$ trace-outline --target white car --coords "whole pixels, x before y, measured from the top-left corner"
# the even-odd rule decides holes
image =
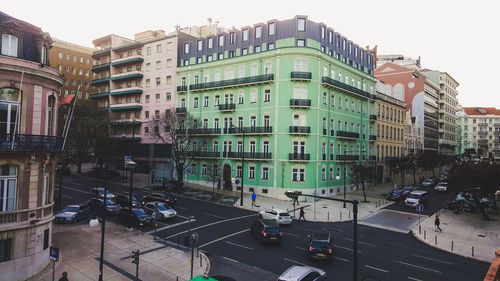
[[[447,190],[448,183],[446,182],[440,182],[435,186],[435,190],[438,191],[442,192],[446,192]]]
[[[295,281],[318,280],[326,280],[326,272],[318,268],[313,267],[309,266],[303,266],[293,265],[284,272],[278,279],[278,281]]]
[[[292,222],[292,218],[288,211],[280,209],[268,209],[270,210],[262,211],[260,213],[260,217],[264,219],[270,219],[274,220],[279,224],[291,224]]]
[[[149,202],[145,204],[144,204],[142,208],[144,209],[146,213],[150,214],[151,217],[158,220],[168,219],[172,219],[176,217],[177,215],[176,211],[173,209],[167,204],[161,202]],[[155,203],[157,203],[159,214],[156,214],[155,207]]]

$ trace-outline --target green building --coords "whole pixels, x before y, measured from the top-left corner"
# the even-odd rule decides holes
[[[242,187],[240,181],[244,180],[244,191],[277,198],[285,198],[284,192],[290,190],[301,191],[308,194],[333,195],[343,192],[344,176],[349,190],[350,167],[360,161],[367,161],[375,157],[373,145],[376,138],[373,129],[375,119],[374,110],[376,80],[373,76],[373,58],[371,54],[324,24],[312,22],[304,16],[298,16],[292,19],[281,21],[274,20],[237,30],[231,30],[203,38],[185,36],[179,37],[178,64],[178,105],[176,112],[180,118],[189,116],[190,125],[182,128],[178,132],[200,137],[191,144],[191,166],[185,175],[184,181],[235,190]]]

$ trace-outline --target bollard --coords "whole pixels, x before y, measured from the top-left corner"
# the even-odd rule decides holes
[[[202,267],[202,256],[200,254],[200,267]]]
[[[340,220],[342,220],[342,211],[340,209]]]
[[[419,225],[419,233],[421,236],[421,225]]]
[[[329,212],[327,212],[327,219],[329,222]]]
[[[454,245],[454,241],[452,241],[451,244],[451,251],[453,252]]]
[[[435,244],[437,247],[437,235],[435,235]]]
[[[197,252],[196,256],[199,257],[199,247],[197,248]]]
[[[349,209],[348,217],[350,220],[350,215],[351,213]]]
[[[426,230],[424,230],[424,240],[426,240]]]
[[[179,249],[180,244],[179,241],[179,237],[177,240],[177,246]]]
[[[472,246],[472,256],[474,256],[474,246]]]

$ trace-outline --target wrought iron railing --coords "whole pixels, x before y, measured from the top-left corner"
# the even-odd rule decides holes
[[[369,99],[371,98],[371,95],[367,92],[352,86],[333,79],[329,77],[323,75],[322,79],[322,83],[340,89],[362,96]]]
[[[291,72],[291,79],[294,80],[311,80],[312,76],[311,72],[304,72],[295,71]]]
[[[306,153],[289,153],[289,160],[310,160],[310,154]]]
[[[40,135],[18,134],[7,134],[5,135],[0,135],[0,151],[5,151],[57,151],[62,149],[63,137]]]
[[[310,107],[311,105],[311,100],[309,99],[291,99],[290,102],[290,106],[293,107]]]
[[[310,127],[308,126],[290,126],[289,129],[289,133],[296,134],[309,134],[310,132]]]
[[[233,79],[203,83],[193,84],[189,85],[189,89],[192,91],[197,91],[211,89],[223,88],[235,86],[239,85],[252,84],[259,83],[270,82],[274,80],[274,74],[265,74],[263,75],[253,76]]]
[[[355,138],[359,138],[359,133],[352,132],[346,131],[341,131],[337,130],[336,135],[338,137]]]

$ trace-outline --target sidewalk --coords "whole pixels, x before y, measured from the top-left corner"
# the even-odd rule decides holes
[[[139,279],[144,280],[165,280],[169,281],[190,279],[190,262],[191,252],[170,247],[154,241],[152,235],[142,234],[137,230],[129,231],[123,226],[108,222],[106,224],[104,258],[103,279],[111,281],[124,280],[135,280],[136,265],[132,263],[131,255],[133,250],[140,249]],[[82,225],[53,225],[53,246],[60,248],[60,258],[56,265],[55,280],[59,279],[65,270],[68,274],[68,279],[82,281],[98,280],[99,272],[99,267],[101,227],[90,228],[87,223]],[[200,252],[202,263],[200,268],[200,257],[197,258],[195,252],[194,265],[194,276],[203,274],[209,271],[210,265],[206,256]],[[49,267],[30,280],[52,280],[52,262]]]
[[[446,251],[491,263],[495,256],[495,252],[500,249],[500,215],[489,215],[492,220],[483,220],[479,214],[474,214],[463,212],[455,214],[451,211],[445,210],[441,210],[439,215],[442,232],[435,232],[434,225],[435,215],[428,217],[421,221],[421,233],[420,235],[418,225],[412,230],[415,237],[423,242]],[[453,242],[453,251],[452,247]]]

